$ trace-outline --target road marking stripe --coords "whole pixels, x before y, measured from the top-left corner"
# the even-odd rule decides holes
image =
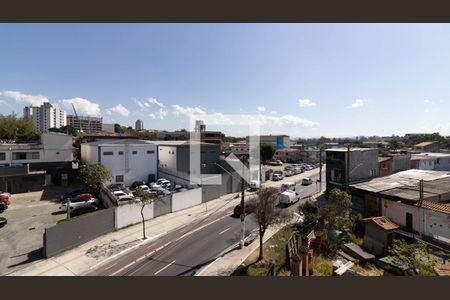
[[[219,235],[220,235],[231,229],[231,227],[228,228],[220,232]]]
[[[167,268],[171,265],[177,261],[175,260],[173,261],[169,264],[164,267],[158,271],[153,274],[156,275]]]

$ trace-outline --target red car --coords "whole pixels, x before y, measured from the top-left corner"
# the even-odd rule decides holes
[[[82,193],[84,194],[77,195],[76,198],[88,198],[90,199],[95,197],[91,194],[89,193]]]
[[[10,201],[8,196],[4,195],[0,195],[0,202],[2,202],[6,204],[8,206],[10,205]]]

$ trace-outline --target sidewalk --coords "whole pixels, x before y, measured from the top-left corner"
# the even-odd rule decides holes
[[[189,208],[176,212],[168,214],[146,221],[146,231],[147,239],[142,241],[142,224],[140,223],[104,235],[56,256],[34,262],[21,270],[15,271],[4,275],[11,276],[78,276],[86,274],[98,266],[141,245],[154,241],[159,237],[188,225],[196,221],[204,220],[205,223],[213,221],[213,219],[206,219],[211,215],[231,209],[240,202],[239,192],[225,195],[217,199]],[[268,239],[279,230],[274,227],[266,232],[266,238]],[[262,186],[277,186],[282,184],[284,181],[273,182],[269,181]],[[307,176],[317,173],[317,169],[302,173],[303,176]],[[244,251],[255,245],[254,241],[251,245],[241,250]],[[254,194],[246,191],[246,195]],[[272,229],[277,231],[272,233]],[[233,251],[230,255],[235,255]]]
[[[220,257],[204,268],[197,273],[196,276],[229,276],[259,247],[259,234],[254,241],[248,246],[241,249],[237,249],[226,254]],[[295,222],[295,217],[289,223],[281,224],[268,228],[264,236],[263,243],[267,241],[287,224]],[[228,251],[224,251],[225,254]],[[316,196],[314,199],[318,198]]]
[[[5,275],[12,276],[77,276],[85,274],[101,264],[109,260],[133,249],[139,246],[153,241],[159,237],[185,226],[197,220],[205,219],[212,214],[224,211],[233,207],[240,201],[239,197],[235,198],[237,193],[225,195],[217,199],[177,212],[164,215],[157,218],[146,221],[146,231],[147,239],[142,241],[142,225],[141,223],[109,233],[56,256],[46,259],[38,261],[25,268]],[[212,220],[204,220],[207,222]]]

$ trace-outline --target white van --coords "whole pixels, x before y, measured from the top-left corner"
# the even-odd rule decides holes
[[[296,186],[294,182],[286,182],[281,185],[281,192],[283,192],[287,190],[290,190],[295,191],[295,186]]]
[[[280,203],[288,206],[293,204],[300,200],[300,198],[299,194],[294,191],[289,190],[285,190],[287,191],[282,192],[279,197],[279,201]]]
[[[250,190],[256,190],[260,188],[260,182],[257,180],[252,180],[249,185]]]

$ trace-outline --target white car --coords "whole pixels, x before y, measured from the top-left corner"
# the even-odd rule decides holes
[[[250,190],[256,190],[260,188],[260,182],[257,180],[252,180],[249,185]]]
[[[112,193],[115,195],[115,196],[119,201],[124,198],[130,198],[134,199],[135,198],[134,195],[126,193],[122,191],[116,191]]]
[[[149,192],[150,192],[150,188],[146,185],[142,185],[138,186],[138,188],[144,191]]]
[[[88,204],[93,204],[97,206],[101,203],[100,202],[97,198],[85,198],[81,197],[81,198],[76,197],[70,199],[70,210]],[[67,212],[69,201],[66,202],[66,203],[60,206],[60,209],[65,212]]]
[[[282,192],[279,197],[279,201],[280,203],[288,206],[299,201],[300,199],[300,198],[299,194],[294,191],[290,190],[285,190],[287,191]]]
[[[313,183],[312,179],[310,178],[303,178],[302,181],[302,185],[309,185]]]
[[[286,170],[285,169],[285,173],[284,171],[286,177],[289,177],[295,175],[294,171],[290,169]]]

